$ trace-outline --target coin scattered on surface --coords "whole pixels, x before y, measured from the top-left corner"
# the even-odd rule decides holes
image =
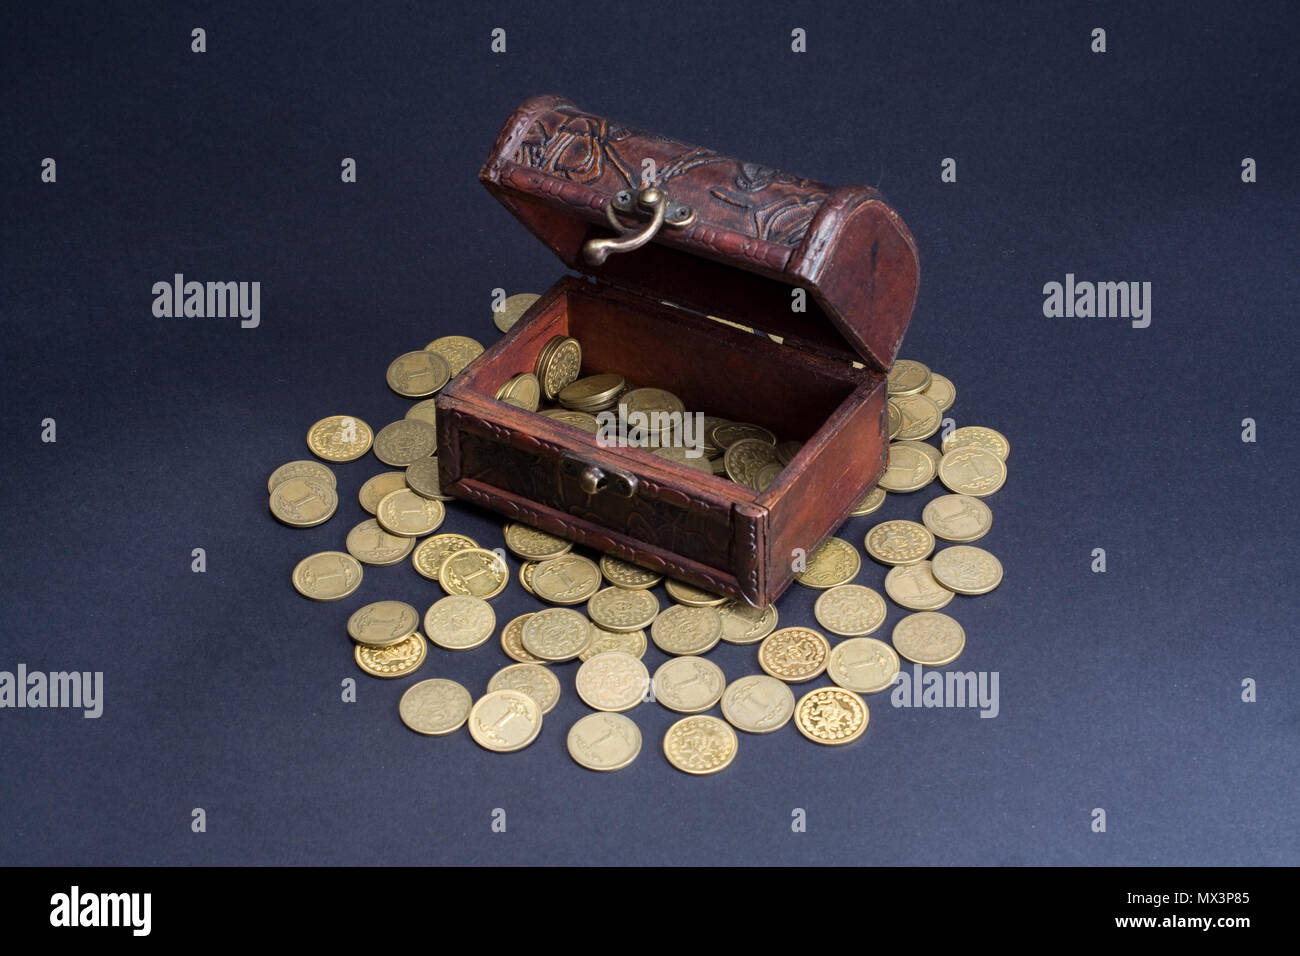
[[[1005,462],[1009,455],[1009,441],[999,431],[983,426],[966,426],[954,430],[942,439],[941,447],[944,454],[960,447],[975,446],[984,448]]]
[[[337,509],[338,499],[334,486],[322,479],[310,477],[294,477],[282,482],[270,493],[269,504],[272,514],[281,522],[292,527],[303,528],[314,527],[329,519]]]
[[[437,456],[432,456],[415,462],[408,466],[404,476],[407,485],[415,492],[423,497],[443,501],[453,500],[452,496],[444,494],[441,489],[439,473],[439,465]]]
[[[993,554],[981,548],[964,545],[956,545],[937,552],[932,561],[934,577],[939,584],[950,590],[963,595],[982,595],[994,590],[1002,580],[1003,570],[1000,562]]]
[[[851,543],[836,537],[830,537],[808,557],[805,570],[795,575],[795,580],[805,586],[818,589],[826,589],[847,583],[857,575],[861,565],[861,557]]]
[[[520,558],[539,562],[568,553],[573,549],[573,542],[541,530],[516,522],[511,522],[504,527],[503,534],[506,546],[510,551]]]
[[[893,646],[902,657],[921,665],[938,667],[952,662],[961,654],[965,643],[965,634],[960,624],[948,615],[935,612],[920,612],[906,616],[895,625],[892,636]]]
[[[932,373],[930,383],[922,393],[934,402],[941,412],[948,410],[954,404],[956,396],[955,387],[951,381],[944,376],[937,373]]]
[[[419,401],[412,405],[403,416],[408,419],[414,419],[422,421],[436,428],[436,399],[429,398]]]
[[[541,561],[533,571],[531,585],[536,596],[549,603],[563,605],[574,605],[585,602],[597,592],[603,582],[600,570],[592,560],[574,553],[568,553]]]
[[[480,598],[469,595],[450,595],[437,601],[429,607],[424,616],[424,628],[429,640],[441,647],[452,650],[465,650],[475,648],[486,642],[493,634],[495,627],[495,614],[489,604]]]
[[[876,486],[866,495],[850,514],[850,517],[857,517],[869,515],[879,509],[885,503],[887,496],[886,491]]]
[[[474,339],[463,335],[448,335],[436,339],[425,346],[425,350],[440,354],[446,362],[452,376],[459,374],[475,358],[484,351],[484,347]]]
[[[446,557],[455,551],[478,548],[477,542],[465,535],[456,533],[441,533],[426,539],[415,548],[411,556],[414,569],[422,576],[431,580],[437,580],[438,571]]]
[[[592,595],[588,603],[587,612],[593,623],[604,630],[614,632],[634,632],[650,626],[659,612],[659,601],[649,590],[634,590],[608,586]]]
[[[603,555],[600,560],[600,568],[606,580],[613,586],[628,589],[647,589],[655,586],[663,580],[662,575],[639,567],[630,563],[609,555]]]
[[[642,745],[642,737],[638,727],[630,718],[618,713],[597,712],[583,717],[574,724],[569,732],[566,743],[569,754],[576,763],[585,768],[596,771],[611,772],[627,767],[637,758]]]
[[[921,393],[897,396],[895,404],[902,416],[903,421],[897,435],[899,440],[908,440],[919,441],[934,435],[939,429],[942,419],[942,414],[936,403]]]
[[[390,646],[404,640],[415,632],[419,624],[419,616],[414,607],[403,602],[387,600],[367,604],[353,613],[346,624],[350,637],[357,643],[374,647]]]
[[[384,495],[407,487],[404,472],[398,471],[388,471],[376,475],[369,479],[363,484],[358,493],[358,499],[363,509],[369,514],[373,516]]]
[[[297,460],[282,465],[275,470],[268,479],[268,493],[272,492],[278,485],[291,478],[315,478],[326,482],[332,487],[337,487],[337,479],[331,470],[318,462],[310,460]]]
[[[935,469],[935,473],[937,476],[937,469],[942,457],[942,453],[934,446],[924,441],[902,440],[891,443],[891,449],[896,446],[904,446],[915,450],[927,456],[930,460]]]
[[[665,589],[669,597],[679,604],[692,607],[716,607],[726,602],[728,598],[683,582],[669,579],[665,581]]]
[[[532,586],[532,576],[537,566],[540,562],[524,560],[521,564],[518,574],[520,584],[528,594],[536,596]]]
[[[591,640],[591,634],[588,620],[580,613],[567,608],[549,608],[535,613],[522,625],[521,640],[524,648],[534,656],[548,662],[561,662],[575,659]]]
[[[903,425],[903,420],[902,415],[894,401],[891,398],[887,403],[886,407],[887,415],[887,431],[888,439],[892,441],[897,436]]]
[[[592,623],[590,627],[591,637],[589,643],[579,654],[579,659],[585,661],[598,654],[610,651],[619,651],[641,659],[646,652],[648,643],[644,630],[624,632],[616,632],[605,630]]]
[[[690,655],[671,658],[656,670],[653,680],[654,697],[661,704],[671,710],[683,713],[700,713],[706,711],[718,703],[726,686],[725,676],[719,666],[704,658]]]
[[[769,675],[789,683],[803,682],[817,677],[825,670],[830,652],[830,645],[826,638],[817,631],[804,627],[788,627],[773,632],[759,645],[758,662],[762,670]]]
[[[466,594],[485,599],[495,596],[504,589],[509,578],[509,573],[505,560],[493,551],[480,548],[456,550],[445,558],[438,572],[438,582],[449,595]]]
[[[840,687],[862,694],[878,693],[893,685],[900,671],[900,661],[894,649],[884,642],[873,638],[858,637],[848,639],[838,644],[832,649],[827,666],[827,675]]]
[[[520,691],[526,694],[534,700],[544,715],[552,710],[561,696],[561,684],[558,678],[550,669],[540,663],[516,663],[505,667],[495,673],[487,685],[487,692],[492,692],[504,689]]]
[[[325,460],[338,463],[356,460],[366,454],[372,445],[373,431],[365,422],[352,416],[336,415],[322,419],[311,426],[307,436],[307,444],[312,453]]]
[[[923,611],[939,610],[951,602],[955,596],[954,592],[942,585],[934,578],[931,561],[923,560],[912,564],[895,566],[886,575],[884,585],[887,594],[895,603],[910,610]]]
[[[906,493],[917,491],[929,484],[935,478],[935,466],[931,457],[914,446],[895,443],[889,445],[889,458],[887,467],[878,482],[879,487],[889,492]]]
[[[393,391],[405,397],[424,398],[434,394],[447,384],[451,376],[451,369],[444,357],[435,352],[420,350],[405,353],[392,361],[386,373],[387,383]]]
[[[532,612],[528,612],[513,619],[503,628],[500,638],[500,642],[503,652],[512,659],[521,663],[544,663],[542,659],[531,654],[522,645],[522,629],[525,622],[532,616]]]
[[[363,570],[359,562],[351,555],[336,551],[326,551],[308,556],[298,563],[292,574],[292,584],[300,594],[311,599],[321,601],[334,601],[350,595],[360,585],[363,575]]]
[[[967,495],[951,494],[935,498],[926,505],[922,515],[922,521],[929,530],[938,537],[953,542],[966,543],[977,540],[982,537],[991,529],[993,518],[991,510],[983,501]]]
[[[905,359],[898,359],[893,364],[888,374],[887,393],[892,397],[921,393],[929,386],[932,376],[928,367],[917,361]]]
[[[675,605],[666,609],[655,618],[651,627],[651,637],[655,644],[666,653],[672,655],[700,655],[712,649],[720,641],[722,632],[722,619],[716,608]]]
[[[869,710],[865,701],[854,692],[838,687],[825,687],[810,691],[799,700],[795,712],[795,724],[800,733],[813,742],[826,745],[843,745],[858,739],[866,729],[869,719]]]
[[[376,520],[383,529],[395,535],[413,538],[429,534],[441,526],[446,515],[442,502],[423,497],[407,487],[390,493],[381,500],[376,512]]]
[[[935,545],[934,537],[928,529],[915,522],[900,519],[883,522],[873,527],[865,536],[864,545],[867,552],[876,561],[888,565],[913,564],[929,556]]]
[[[406,726],[417,733],[433,736],[439,736],[452,733],[464,725],[472,705],[472,699],[468,690],[454,680],[435,678],[418,682],[407,689],[399,701],[399,716]]]
[[[819,597],[814,606],[814,618],[828,631],[839,636],[854,637],[870,634],[877,630],[885,620],[887,609],[884,599],[873,589],[861,585],[847,584],[837,586],[826,591]]]
[[[500,332],[508,332],[522,316],[539,298],[538,294],[528,293],[517,293],[506,298],[499,309],[493,308],[493,322]]]
[[[431,456],[437,450],[437,434],[434,426],[418,419],[404,418],[384,426],[375,437],[373,447],[375,455],[379,460],[391,466],[404,467]]]
[[[726,720],[738,729],[748,733],[761,734],[771,733],[786,725],[793,715],[795,704],[795,697],[786,683],[768,675],[758,674],[743,677],[729,684],[722,695],[721,702],[722,713]]]
[[[674,767],[687,773],[699,775],[718,772],[730,764],[735,758],[738,748],[738,739],[730,726],[721,719],[707,715],[696,715],[683,718],[670,726],[664,737],[663,747],[666,758]]]
[[[763,608],[755,608],[735,599],[731,599],[718,606],[717,610],[723,622],[721,640],[731,644],[744,645],[757,643],[771,633],[776,627],[779,615],[775,605],[769,605]]]
[[[953,493],[974,497],[984,497],[992,494],[1001,488],[1007,477],[1007,466],[995,453],[978,444],[964,444],[944,453],[939,469],[939,479]]]
[[[640,658],[618,651],[608,651],[589,658],[579,668],[575,678],[575,684],[578,695],[588,706],[600,711],[621,712],[635,708],[645,697],[651,678]]]
[[[385,566],[398,563],[406,558],[415,547],[415,539],[392,534],[381,527],[376,519],[372,518],[361,522],[349,531],[345,545],[348,553],[363,563],[376,566]]]
[[[356,662],[361,669],[371,676],[390,679],[404,677],[416,670],[423,662],[427,653],[427,645],[423,637],[417,631],[396,644],[382,646],[354,645],[354,655]]]
[[[520,691],[505,689],[487,693],[473,705],[467,723],[472,738],[481,746],[490,751],[503,753],[517,751],[531,744],[539,734],[542,723],[541,709],[531,697]]]

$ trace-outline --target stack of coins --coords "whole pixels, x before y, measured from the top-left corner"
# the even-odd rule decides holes
[[[604,373],[589,376],[576,380],[563,388],[557,394],[558,402],[566,409],[580,412],[593,413],[611,408],[615,405],[627,386],[623,376],[610,373]]]

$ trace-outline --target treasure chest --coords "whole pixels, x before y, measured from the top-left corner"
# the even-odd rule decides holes
[[[575,273],[564,276],[533,304],[503,338],[479,356],[436,397],[440,483],[444,492],[679,580],[762,607],[788,588],[804,558],[843,523],[885,469],[888,448],[887,375],[912,314],[920,271],[914,240],[900,217],[872,187],[832,187],[590,115],[562,97],[530,98],[508,118],[479,176],[484,186]],[[676,395],[689,411],[762,427],[798,449],[761,488],[749,487],[676,456],[666,457],[497,399],[512,378],[533,370],[559,337],[575,338],[581,347],[579,375],[608,373]]]

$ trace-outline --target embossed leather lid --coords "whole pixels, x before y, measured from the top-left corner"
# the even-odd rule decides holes
[[[894,359],[915,305],[919,266],[914,240],[901,218],[874,189],[862,186],[832,187],[629,127],[583,111],[562,97],[547,95],[526,100],[507,120],[479,177],[485,186],[571,268],[643,294],[783,337],[787,343],[842,356],[849,349],[868,366],[887,371]],[[654,161],[655,183],[695,210],[695,220],[680,228],[663,227],[652,242],[632,252],[613,254],[599,267],[584,260],[581,247],[590,238],[613,235],[604,208],[619,191],[639,188],[646,159]],[[803,312],[792,311],[792,286],[807,290]]]

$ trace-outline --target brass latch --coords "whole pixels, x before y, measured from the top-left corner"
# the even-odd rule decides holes
[[[598,238],[587,241],[583,247],[584,258],[592,265],[602,265],[610,254],[632,251],[644,245],[654,237],[662,226],[681,227],[693,221],[696,213],[689,206],[674,202],[666,191],[654,186],[647,186],[635,194],[630,190],[620,190],[605,207],[605,214],[612,228],[621,235],[616,238]],[[623,226],[618,217],[619,213],[630,215],[649,213],[651,219],[639,228]]]

